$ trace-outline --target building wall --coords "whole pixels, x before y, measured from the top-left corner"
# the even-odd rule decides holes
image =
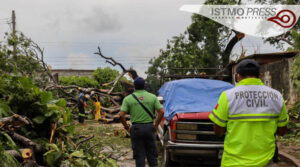
[[[54,70],[56,69],[52,70],[50,71],[52,71],[52,75],[58,74],[58,78],[60,76],[87,76],[91,78],[92,78],[92,72],[93,74],[94,70],[81,70],[65,69]]]
[[[269,86],[281,92],[284,98],[284,99],[289,101],[289,103],[293,103],[296,99],[297,98],[297,94],[293,88],[293,86],[291,78],[291,68],[294,61],[294,58],[286,58],[288,59],[283,59],[280,61],[272,62],[274,63],[265,64],[261,66],[262,80],[263,81],[265,85]]]

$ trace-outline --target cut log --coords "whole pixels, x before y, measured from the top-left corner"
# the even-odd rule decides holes
[[[13,132],[8,132],[9,135],[15,140],[19,142],[24,146],[28,147],[32,147],[34,150],[34,152],[39,153],[44,153],[45,151],[40,145],[25,137],[17,133]]]
[[[106,116],[106,118],[110,119],[114,119],[114,116],[111,114],[107,113]]]
[[[23,159],[30,159],[32,157],[33,153],[31,149],[29,148],[24,149],[22,151],[22,155]]]
[[[100,118],[99,121],[106,123],[112,123],[114,120],[113,119],[105,118]]]
[[[102,110],[106,112],[111,114],[114,113],[118,113],[120,111],[121,107],[110,108],[102,107],[101,107]]]
[[[37,161],[31,160],[27,160],[23,162],[22,165],[24,167],[41,167],[35,162]]]
[[[114,116],[113,114],[113,118],[115,121],[120,119],[120,115],[119,114],[115,114]]]

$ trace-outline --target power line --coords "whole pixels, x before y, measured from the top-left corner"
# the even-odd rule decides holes
[[[0,20],[10,20],[12,18],[10,17],[8,18],[0,18]]]

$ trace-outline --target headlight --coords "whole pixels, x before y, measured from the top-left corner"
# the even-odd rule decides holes
[[[197,130],[197,124],[185,124],[177,123],[177,128],[175,129],[180,130]]]
[[[197,138],[197,136],[196,135],[186,134],[177,134],[177,139],[182,140],[196,140]]]

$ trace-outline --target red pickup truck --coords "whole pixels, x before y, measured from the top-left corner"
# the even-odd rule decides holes
[[[163,162],[165,166],[174,166],[174,162],[193,163],[208,165],[212,164],[219,165],[223,150],[223,145],[224,137],[218,137],[214,135],[213,124],[209,119],[209,115],[217,103],[218,98],[223,91],[234,87],[229,83],[217,80],[203,79],[183,79],[181,80],[171,81],[163,85],[159,92],[159,98],[163,103],[165,111],[164,117],[158,129],[158,136],[163,148]]]

